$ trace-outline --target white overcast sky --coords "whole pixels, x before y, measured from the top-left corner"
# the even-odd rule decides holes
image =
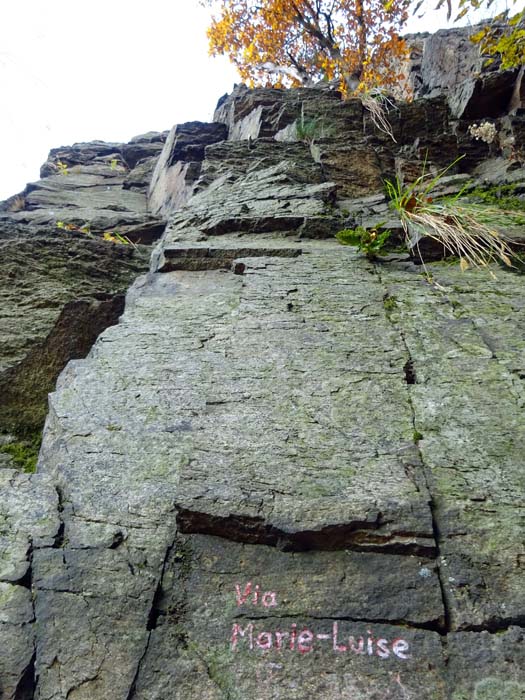
[[[51,148],[94,139],[125,142],[135,135],[148,131],[169,129],[173,124],[194,120],[209,121],[219,96],[231,90],[238,77],[226,58],[209,59],[205,32],[209,19],[209,10],[201,8],[196,0],[12,0],[0,0],[0,200],[21,191],[27,182],[38,179],[38,170]],[[447,25],[445,16],[433,12],[409,27],[410,31],[432,31]]]

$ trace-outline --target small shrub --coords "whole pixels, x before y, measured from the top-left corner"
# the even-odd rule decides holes
[[[345,229],[337,233],[336,237],[339,242],[344,245],[349,245],[357,247],[359,251],[363,252],[367,258],[373,260],[385,253],[385,246],[392,232],[388,229],[380,230],[380,224],[376,227],[369,229],[359,226],[354,229]]]

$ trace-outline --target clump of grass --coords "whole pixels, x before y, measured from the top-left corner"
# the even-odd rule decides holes
[[[325,126],[321,118],[307,117],[304,112],[304,104],[302,104],[300,117],[295,124],[295,133],[297,140],[301,141],[311,146],[317,138],[324,138],[329,135],[329,131]]]
[[[457,256],[462,270],[485,267],[491,263],[496,262],[512,267],[513,252],[509,241],[501,230],[519,222],[520,217],[514,212],[503,210],[497,207],[474,203],[463,197],[464,189],[454,196],[433,199],[432,193],[443,177],[463,156],[462,156],[434,175],[424,172],[411,184],[404,186],[398,177],[394,182],[386,180],[386,188],[393,207],[398,212],[405,234],[406,245],[410,249],[418,248],[419,241],[426,236],[440,243],[450,255]]]

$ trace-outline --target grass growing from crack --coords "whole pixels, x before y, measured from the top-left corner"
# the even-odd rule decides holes
[[[394,181],[385,181],[387,192],[391,205],[399,215],[404,230],[407,249],[418,249],[419,241],[424,237],[430,238],[441,244],[450,255],[457,256],[462,270],[470,268],[483,268],[494,262],[501,263],[508,267],[512,267],[514,254],[502,229],[521,222],[523,217],[515,212],[503,210],[501,208],[472,202],[464,197],[464,190],[453,196],[434,199],[432,194],[445,174],[461,160],[462,156],[454,160],[451,164],[434,175],[425,172],[409,185],[403,185],[399,178]]]

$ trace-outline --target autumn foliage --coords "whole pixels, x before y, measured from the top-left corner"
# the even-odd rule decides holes
[[[506,10],[494,16],[471,36],[471,40],[478,45],[482,54],[489,57],[484,64],[489,66],[496,58],[500,59],[502,69],[521,67],[525,64],[525,9],[512,16],[510,5]],[[437,9],[446,6],[449,20],[455,13],[454,22],[462,21],[473,10],[485,9],[490,10],[493,0],[439,0]],[[414,11],[417,12],[424,0],[418,0]],[[516,0],[512,0],[511,5],[516,5]]]
[[[215,11],[208,33],[211,54],[227,55],[237,67],[243,80],[252,85],[295,86],[319,80],[340,80],[342,89],[347,94],[362,91],[376,85],[397,86],[402,78],[400,65],[407,49],[398,34],[408,16],[409,0],[205,0]]]

